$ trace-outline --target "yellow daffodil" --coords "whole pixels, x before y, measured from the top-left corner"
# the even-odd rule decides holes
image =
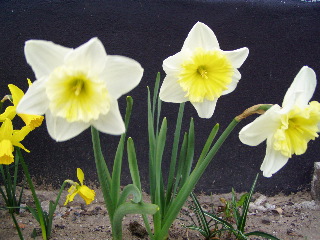
[[[13,152],[14,150],[14,146],[16,146],[21,148],[28,152],[30,152],[20,143],[31,130],[30,127],[26,126],[24,127],[20,130],[13,130],[13,126],[11,120],[7,118],[2,124],[0,128],[0,164],[7,164],[5,165],[11,164],[14,160]]]
[[[83,198],[86,203],[86,204],[90,204],[94,199],[95,195],[95,191],[91,189],[84,185],[83,184],[84,179],[84,175],[83,171],[79,168],[77,168],[77,177],[80,183],[80,184],[71,180],[65,180],[69,183],[73,185],[68,190],[69,193],[66,198],[66,200],[64,204],[65,205],[74,200],[74,198],[78,193],[80,197]]]
[[[309,102],[315,90],[316,84],[316,76],[314,72],[311,68],[305,66],[300,70],[287,92],[282,103],[282,108],[278,105],[274,105],[265,113],[243,128],[239,133],[240,139],[243,143],[251,146],[255,146],[261,143],[262,141],[267,140],[266,154],[263,162],[261,168],[265,177],[270,177],[276,172],[281,169],[294,154],[300,155],[306,152],[308,142],[315,139],[318,135],[320,122],[320,104],[316,101]]]
[[[35,73],[37,79],[29,89],[18,105],[17,110],[20,113],[41,115],[45,114],[48,131],[52,138],[58,141],[64,141],[76,136],[92,125],[101,132],[117,135],[119,135],[125,132],[125,127],[118,106],[117,99],[122,95],[128,92],[138,85],[143,74],[143,70],[138,62],[126,57],[107,55],[103,45],[97,38],[93,38],[86,43],[75,49],[67,48],[47,41],[37,40],[31,40],[26,42],[25,49],[26,58]]]
[[[0,122],[1,122],[5,121],[8,117],[11,121],[15,116],[17,114],[16,111],[17,106],[21,99],[24,95],[23,91],[16,86],[12,84],[9,84],[8,87],[11,93],[11,98],[9,99],[12,99],[13,106],[9,106],[5,109],[4,113],[0,114]],[[18,115],[25,123],[28,126],[33,130],[41,125],[44,117],[42,116],[36,115],[22,114],[18,114]],[[29,79],[28,78],[29,85],[29,87],[31,83]],[[6,98],[4,99],[8,99],[10,98]]]
[[[219,44],[215,35],[211,29],[205,24],[198,22],[194,26],[189,33],[180,52],[164,60],[163,64],[163,68],[166,73],[166,76],[160,90],[160,100],[167,102],[180,103],[190,101],[195,108],[200,118],[209,118],[213,115],[218,98],[222,95],[230,93],[235,89],[241,75],[237,69],[241,66],[247,57],[249,52],[248,48],[243,48],[232,51],[224,51],[220,49]]]

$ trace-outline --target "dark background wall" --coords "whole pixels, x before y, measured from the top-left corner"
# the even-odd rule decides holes
[[[165,58],[178,52],[192,26],[198,21],[204,22],[214,31],[223,50],[232,50],[247,46],[250,51],[249,57],[240,69],[242,79],[234,92],[219,99],[214,116],[207,120],[198,118],[195,109],[188,102],[186,109],[184,131],[188,128],[187,123],[192,116],[195,120],[196,143],[202,146],[213,125],[218,122],[223,130],[235,115],[239,114],[246,108],[259,103],[281,103],[287,89],[302,66],[308,65],[320,76],[320,2],[302,1],[159,1],[40,0],[16,1],[0,0],[0,96],[8,94],[7,84],[12,83],[26,90],[27,86],[26,77],[34,80],[34,74],[25,61],[23,49],[25,41],[31,39],[49,40],[68,47],[76,47],[96,36],[102,41],[108,54],[124,55],[134,59],[141,63],[145,71],[140,85],[129,94],[134,98],[134,110],[128,134],[135,140],[143,185],[147,190],[148,156],[146,103],[147,95],[146,86],[153,87],[156,74],[160,70],[163,78],[162,62]],[[91,145],[91,137],[89,129],[72,140],[57,144],[49,136],[44,125],[25,138],[24,145],[32,152],[24,154],[32,175],[37,182],[58,186],[67,178],[75,179],[76,167],[81,167],[85,172],[86,180],[95,182],[97,178]],[[197,186],[197,191],[216,192],[229,192],[233,186],[238,191],[248,190],[264,158],[265,146],[251,147],[242,144],[238,138],[238,131],[255,118],[252,117],[240,123],[235,132],[227,141],[208,168]],[[273,194],[281,191],[288,192],[308,188],[313,168],[313,162],[319,161],[319,140],[310,143],[306,154],[293,157],[286,166],[271,178],[260,178],[257,190],[264,193]],[[107,161],[110,167],[119,137],[103,135],[102,142]],[[173,131],[178,104],[163,103],[163,115],[169,120],[169,132]],[[123,176],[123,185],[131,182],[125,161]],[[170,150],[167,150],[163,168],[168,167]],[[119,100],[122,114],[124,114],[125,98]],[[313,100],[320,100],[319,88],[317,88]],[[196,158],[200,153],[199,146],[196,151]],[[167,144],[171,144],[171,136]]]

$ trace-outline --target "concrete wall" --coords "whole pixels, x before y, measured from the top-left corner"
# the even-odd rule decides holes
[[[139,61],[145,70],[143,78],[138,88],[134,89],[130,94],[134,99],[134,110],[128,134],[135,140],[144,188],[147,188],[148,158],[146,102],[147,96],[146,86],[153,87],[156,74],[159,70],[163,77],[162,61],[167,57],[179,51],[189,31],[197,21],[205,22],[216,34],[223,50],[232,50],[243,47],[248,47],[250,51],[249,57],[240,69],[242,77],[236,91],[219,99],[214,117],[208,120],[200,119],[191,104],[186,104],[186,110],[184,130],[188,128],[187,120],[194,116],[197,145],[202,146],[213,124],[220,123],[223,130],[235,115],[236,116],[246,108],[259,103],[281,103],[287,89],[302,66],[308,65],[320,76],[320,2],[308,3],[308,1],[148,1],[50,0],[29,0],[17,1],[1,0],[0,7],[0,95],[8,94],[7,84],[13,83],[24,89],[28,88],[26,78],[34,80],[34,74],[25,61],[23,49],[25,41],[31,39],[44,39],[69,47],[76,47],[96,36],[102,41],[108,54],[124,55]],[[75,179],[76,166],[83,168],[87,181],[96,181],[95,167],[91,145],[91,137],[89,129],[72,140],[57,144],[49,136],[44,125],[29,135],[23,144],[32,152],[24,154],[32,175],[40,183],[58,185],[68,178]],[[242,144],[239,140],[237,134],[242,127],[254,119],[253,117],[240,123],[235,132],[228,140],[206,171],[196,189],[211,192],[229,192],[233,186],[238,191],[248,190],[263,160],[265,149],[265,144],[253,148]],[[286,166],[271,178],[260,178],[257,188],[258,191],[271,194],[282,191],[287,192],[308,188],[310,184],[314,161],[319,161],[319,140],[310,143],[307,154],[293,157]],[[110,167],[119,137],[102,136],[103,148]],[[163,103],[163,115],[169,120],[169,133],[174,127],[178,104]],[[123,177],[123,184],[130,183],[130,178],[125,162]],[[124,115],[125,97],[120,99],[121,110]],[[169,149],[164,164],[164,169],[169,165]],[[313,99],[320,100],[318,87]],[[199,156],[199,147],[195,154]]]

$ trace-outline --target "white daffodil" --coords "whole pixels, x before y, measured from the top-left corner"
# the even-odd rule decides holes
[[[143,70],[139,63],[129,58],[121,56],[111,56],[106,54],[104,47],[96,37],[79,47],[74,49],[61,46],[48,41],[36,40],[27,41],[25,47],[25,53],[27,61],[31,66],[37,79],[29,89],[19,103],[17,108],[17,112],[22,113],[40,115],[45,114],[48,131],[52,138],[58,141],[64,141],[76,136],[92,125],[100,131],[108,134],[119,135],[125,132],[125,127],[118,106],[117,99],[122,95],[128,92],[138,85],[143,74]]]
[[[266,154],[263,162],[261,168],[265,177],[270,177],[284,166],[293,154],[300,155],[304,153],[307,149],[307,145],[310,140],[314,140],[318,135],[320,124],[320,104],[316,101],[309,102],[315,90],[316,84],[316,76],[314,72],[311,68],[304,66],[297,75],[287,92],[285,96],[281,107],[278,105],[274,105],[265,113],[243,128],[239,134],[240,139],[243,143],[251,146],[255,146],[267,139],[267,143]]]
[[[198,22],[194,26],[189,33],[180,52],[164,60],[163,64],[163,68],[166,73],[166,76],[160,90],[160,100],[167,102],[180,103],[190,101],[197,111],[200,118],[210,118],[214,112],[217,100],[221,96],[232,92],[236,87],[241,75],[237,69],[241,66],[247,57],[249,52],[248,48],[243,48],[232,51],[224,51],[220,49],[219,44],[215,35],[211,29],[205,24]]]

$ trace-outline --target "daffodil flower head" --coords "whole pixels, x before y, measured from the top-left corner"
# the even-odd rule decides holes
[[[7,97],[6,99],[8,99],[13,102],[13,106],[9,106],[5,109],[4,113],[0,114],[0,122],[6,121],[4,120],[7,119],[7,118],[11,120],[16,116],[16,108],[24,94],[22,90],[16,86],[12,84],[9,84],[8,87],[11,93],[11,97]],[[43,116],[36,115],[22,114],[18,114],[19,117],[23,120],[25,124],[31,128],[31,130],[33,130],[41,125],[44,118]],[[28,78],[28,83],[30,87],[31,83],[31,82]]]
[[[13,126],[11,120],[7,118],[1,125],[0,130],[0,164],[6,164],[6,165],[10,164],[15,161],[14,160],[13,152],[14,150],[14,145],[23,149],[27,152],[30,152],[20,143],[31,130],[30,127],[26,126],[24,127],[20,130],[13,130]]]
[[[79,168],[77,168],[77,177],[80,183],[80,184],[71,180],[66,180],[67,182],[71,184],[71,186],[68,191],[69,194],[67,196],[64,205],[65,205],[69,204],[67,203],[73,201],[75,196],[76,196],[78,193],[80,197],[83,198],[87,205],[91,203],[94,199],[95,195],[95,191],[91,189],[85,185],[83,185],[84,178],[84,174],[82,170]]]
[[[113,56],[107,55],[102,44],[97,38],[93,38],[86,43],[75,49],[67,48],[47,41],[37,40],[31,40],[26,42],[25,49],[26,58],[35,73],[37,79],[25,94],[18,106],[17,111],[21,113],[42,115],[45,114],[48,131],[51,137],[57,141],[64,141],[75,137],[90,126],[93,126],[100,131],[108,134],[119,135],[125,132],[125,127],[118,106],[117,99],[137,86],[141,79],[143,71],[139,63],[129,58],[118,56]]]
[[[294,154],[300,155],[306,152],[309,140],[315,140],[318,136],[320,121],[320,103],[316,101],[309,102],[315,90],[316,84],[316,76],[314,72],[311,68],[305,66],[301,69],[288,90],[285,96],[281,107],[277,105],[272,106],[268,111],[243,128],[239,134],[240,139],[243,143],[251,146],[255,146],[261,143],[262,141],[267,140],[267,145],[266,154],[263,162],[261,168],[265,177],[270,177],[276,172],[281,169]]]
[[[221,96],[230,93],[235,89],[237,84],[241,77],[241,75],[237,69],[241,66],[247,57],[249,52],[247,48],[243,48],[232,51],[225,51],[221,50],[216,37],[212,30],[205,24],[198,22],[194,26],[189,33],[180,52],[164,60],[163,65],[166,76],[160,90],[160,96],[161,100],[167,102],[180,103],[190,101],[197,111],[200,118],[210,118],[214,112],[217,100]]]

